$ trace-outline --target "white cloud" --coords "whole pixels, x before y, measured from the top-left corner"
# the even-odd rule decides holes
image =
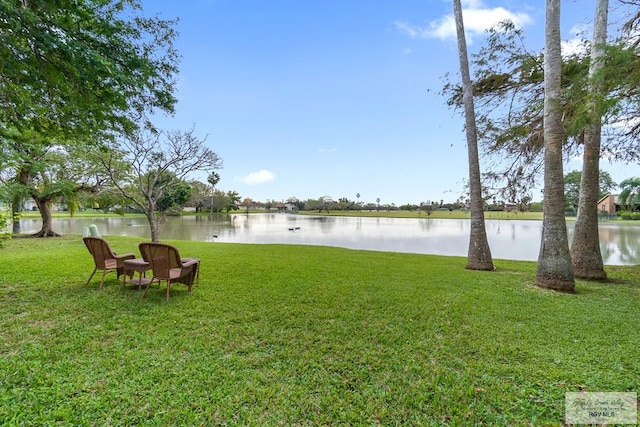
[[[253,172],[246,176],[240,179],[241,182],[251,185],[256,184],[260,184],[272,181],[275,179],[275,174],[267,170],[258,170],[260,171]]]
[[[561,51],[563,56],[580,55],[587,54],[587,48],[588,44],[584,41],[591,38],[588,26],[584,24],[576,24],[568,31],[572,38],[568,40],[563,40],[561,43]]]
[[[561,41],[561,52],[564,57],[575,55],[583,55],[587,53],[587,44],[585,44],[584,40],[575,38],[573,39]]]
[[[512,12],[502,7],[489,8],[485,6],[481,0],[468,0],[463,2],[463,19],[468,43],[472,42],[473,37],[483,33],[487,30],[506,20],[512,21],[517,28],[521,28],[532,22],[532,18],[528,14]],[[450,14],[430,22],[426,27],[421,27],[402,21],[395,21],[396,28],[407,35],[412,38],[437,38],[443,40],[456,38],[456,29],[453,14]]]

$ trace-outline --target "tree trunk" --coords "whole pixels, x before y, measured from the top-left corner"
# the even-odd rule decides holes
[[[157,214],[156,216],[154,212],[145,212],[145,214],[149,223],[150,227],[151,237],[152,242],[159,242],[159,229],[157,219]]]
[[[30,189],[31,196],[38,208],[41,216],[42,224],[41,230],[33,235],[35,237],[56,237],[60,235],[53,231],[52,225],[51,202],[51,198],[38,196],[36,190],[32,188],[32,182],[30,170],[28,168],[23,167],[18,172],[16,177],[18,182],[25,187]],[[20,201],[18,200],[14,200],[14,206],[20,206]]]
[[[38,237],[56,237],[60,235],[52,230],[52,217],[50,205],[51,201],[45,198],[33,197],[34,200],[39,209],[42,221],[42,229],[33,236]]]
[[[560,0],[546,0],[546,9],[544,72],[544,144],[545,148],[544,163],[544,199],[542,236],[536,275],[536,285],[542,287],[560,291],[574,292],[575,284],[568,242],[566,223],[564,215],[564,201],[562,147],[563,140],[562,111],[560,107],[561,83],[560,13]]]
[[[476,121],[466,42],[462,13],[461,0],[453,0],[453,5],[457,31],[458,49],[463,89],[463,98],[465,113],[465,124],[468,152],[469,174],[469,181],[471,208],[470,236],[466,269],[481,270],[494,270],[491,253],[486,234],[485,224],[478,150]]]
[[[607,33],[608,9],[608,0],[598,0],[596,10],[593,41],[591,51],[589,74],[591,82],[591,103],[590,107],[591,121],[585,133],[583,160],[583,168],[581,176],[580,191],[578,210],[571,250],[574,273],[576,277],[592,280],[606,280],[607,276],[603,264],[599,241],[597,204],[599,189],[599,165],[601,142],[601,133],[602,115],[600,107],[603,95],[601,71],[604,66],[605,48]]]
[[[12,202],[12,231],[15,235],[21,233],[20,218],[20,209],[22,204],[20,198],[15,197]]]

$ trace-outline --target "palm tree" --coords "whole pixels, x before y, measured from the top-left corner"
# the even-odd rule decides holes
[[[453,0],[453,6],[456,26],[460,67],[463,89],[463,98],[465,113],[466,135],[468,151],[469,175],[469,183],[471,206],[470,236],[466,268],[476,270],[493,270],[494,267],[486,233],[482,195],[477,138],[477,131],[471,79],[469,69],[468,58],[462,13],[461,0]]]
[[[214,190],[215,186],[220,180],[220,176],[217,172],[213,172],[208,175],[207,180],[211,186],[211,198],[212,196],[211,205],[211,215],[213,215],[214,195]]]
[[[619,197],[620,205],[626,210],[633,211],[640,203],[640,178],[635,177],[624,180],[618,185],[622,190]]]
[[[584,141],[583,164],[583,170],[581,176],[578,210],[571,249],[571,255],[575,277],[593,280],[606,280],[607,276],[604,268],[599,241],[597,204],[599,193],[599,164],[601,145],[602,112],[600,107],[604,91],[603,87],[602,70],[605,64],[604,59],[606,55],[605,48],[607,33],[608,9],[608,0],[598,0],[596,7],[593,40],[591,51],[589,74],[591,81],[590,95],[591,99],[589,107],[591,116],[590,125],[586,128]]]
[[[563,169],[562,154],[563,133],[561,101],[561,55],[560,32],[560,0],[546,0],[545,50],[544,59],[544,116],[543,121],[544,135],[544,193],[542,238],[536,273],[536,285],[542,287],[560,291],[573,292],[575,288],[575,282],[569,249],[564,209]]]

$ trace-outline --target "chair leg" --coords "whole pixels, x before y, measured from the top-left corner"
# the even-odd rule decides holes
[[[97,270],[97,266],[93,271],[87,282],[85,286],[88,285],[91,280],[95,274]]]
[[[188,292],[191,292],[194,284],[194,282],[197,277],[197,273],[192,271],[189,276],[188,283]]]
[[[106,276],[107,270],[105,269],[102,274],[100,285],[99,289],[102,289],[103,288],[103,284],[105,276]]]
[[[166,298],[166,301],[169,301],[170,295],[170,280],[167,280]]]
[[[145,298],[149,289],[151,285],[156,279],[154,278],[152,278],[147,285],[143,294],[141,298]],[[161,280],[158,280],[159,285],[161,284]]]

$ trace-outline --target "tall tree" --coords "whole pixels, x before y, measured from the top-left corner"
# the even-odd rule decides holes
[[[85,137],[104,130],[123,132],[134,128],[150,106],[172,111],[176,99],[172,96],[177,70],[177,53],[173,46],[175,35],[174,22],[143,16],[140,0],[56,0],[20,1],[0,1],[0,56],[2,60],[0,71],[0,121],[4,126],[19,130],[28,129],[45,134],[55,139]]]
[[[565,209],[570,209],[577,208],[579,203],[582,172],[577,170],[573,170],[564,175]],[[610,193],[618,186],[613,180],[609,173],[605,171],[600,171],[599,176],[599,182],[597,199],[599,199]]]
[[[8,185],[24,187],[16,193],[15,203],[27,193],[39,207],[43,222],[42,236],[55,235],[47,208],[56,195],[48,192],[40,194],[33,191],[42,184],[33,180],[40,176],[34,169],[46,164],[50,156],[44,155],[59,147],[81,144],[91,145],[95,140],[133,131],[141,124],[148,124],[147,115],[155,110],[173,111],[176,100],[173,95],[178,55],[173,46],[174,22],[144,17],[139,0],[50,0],[28,1],[0,1],[0,103],[0,134],[12,164],[0,164],[1,170],[10,167],[14,174]]]
[[[211,200],[210,189],[207,185],[202,182],[195,180],[191,180],[189,183],[192,189],[191,193],[191,197],[184,206],[195,208],[195,212],[203,212],[207,204],[210,204]]]
[[[575,283],[568,242],[566,223],[564,213],[563,171],[562,148],[564,138],[563,134],[561,100],[561,60],[560,17],[560,0],[546,0],[544,72],[544,192],[543,223],[542,236],[536,274],[536,285],[542,287],[560,291],[573,292],[575,288]]]
[[[208,182],[211,186],[211,213],[212,215],[214,210],[213,208],[213,204],[214,192],[216,184],[220,181],[221,177],[220,176],[217,172],[212,172],[208,175],[207,180]]]
[[[228,191],[225,196],[226,196],[226,201],[224,209],[225,209],[226,213],[228,213],[233,210],[234,211],[239,209],[240,202],[241,200],[241,196],[235,191]]]
[[[597,0],[595,16],[593,40],[591,48],[589,72],[590,82],[589,123],[585,130],[583,153],[583,164],[578,209],[571,249],[573,268],[575,277],[592,280],[603,280],[607,278],[600,249],[597,204],[599,193],[599,163],[601,152],[602,116],[602,107],[604,95],[603,78],[602,72],[605,66],[607,33],[608,11],[608,0]]]
[[[543,170],[543,106],[544,92],[543,54],[529,50],[522,30],[515,28],[512,22],[503,22],[490,30],[486,45],[472,58],[475,74],[473,78],[479,141],[493,162],[482,180],[509,201],[516,202],[520,194],[524,194],[535,185]],[[627,161],[637,161],[640,157],[640,144],[636,143],[640,135],[640,126],[636,126],[640,102],[640,58],[637,40],[637,26],[633,20],[624,26],[619,38],[610,42],[606,49],[607,60],[601,63],[604,67],[597,75],[604,92],[598,105],[603,121],[603,130],[601,151],[609,157]],[[588,108],[596,99],[590,92],[589,66],[591,62],[588,54],[591,43],[584,40],[584,48],[571,55],[563,55],[561,83],[564,133],[564,154],[573,156],[583,153],[584,142],[593,112]],[[450,105],[462,106],[462,91],[452,78],[442,89]]]
[[[172,214],[180,214],[187,202],[192,197],[192,186],[187,182],[178,180],[172,177],[173,185],[167,188],[164,195],[158,200],[157,207],[158,211],[165,213],[170,210],[173,210]]]
[[[158,213],[159,203],[168,192],[194,172],[218,169],[222,167],[222,162],[218,155],[204,145],[206,139],[200,139],[194,135],[194,129],[187,131],[154,132],[140,131],[112,145],[110,149],[100,148],[95,151],[109,176],[111,183],[129,202],[143,211],[150,225],[152,241],[158,242],[160,237],[160,226],[163,217]]]
[[[631,211],[636,211],[640,203],[640,177],[634,177],[623,180],[620,184],[620,187],[622,190],[619,197],[620,203],[624,210]]]
[[[466,268],[477,270],[493,270],[494,266],[486,234],[481,178],[479,162],[476,122],[472,86],[470,75],[466,42],[461,4],[461,0],[453,0],[453,7],[456,25],[460,70],[462,80],[466,135],[468,152],[470,198],[471,202],[471,213],[470,236]]]
[[[9,144],[13,155],[4,165],[13,176],[4,186],[4,192],[10,195],[14,208],[21,205],[23,200],[30,198],[36,203],[42,219],[41,230],[34,235],[42,238],[58,235],[52,228],[52,215],[51,208],[53,201],[65,202],[69,210],[73,213],[80,193],[87,191],[95,191],[99,185],[105,182],[105,176],[95,169],[95,166],[80,145],[69,142],[57,145],[51,145],[49,139],[36,132],[22,131],[11,136]],[[14,220],[14,224],[19,221]]]
[[[616,54],[613,61],[609,57],[607,62],[617,73],[614,77],[616,81],[623,80],[622,84],[616,87],[620,90],[616,93],[626,99],[630,99],[634,101],[625,103],[621,109],[620,119],[616,123],[616,127],[624,130],[615,136],[621,148],[620,152],[626,153],[630,151],[637,156],[640,146],[637,142],[640,137],[640,121],[636,119],[640,116],[640,65],[637,64],[640,60],[640,0],[619,0],[620,3],[632,6],[629,20],[623,25],[623,32],[624,36],[618,45],[623,47],[616,52],[611,52]],[[607,81],[612,80],[607,74]],[[607,51],[612,51],[611,46]]]

